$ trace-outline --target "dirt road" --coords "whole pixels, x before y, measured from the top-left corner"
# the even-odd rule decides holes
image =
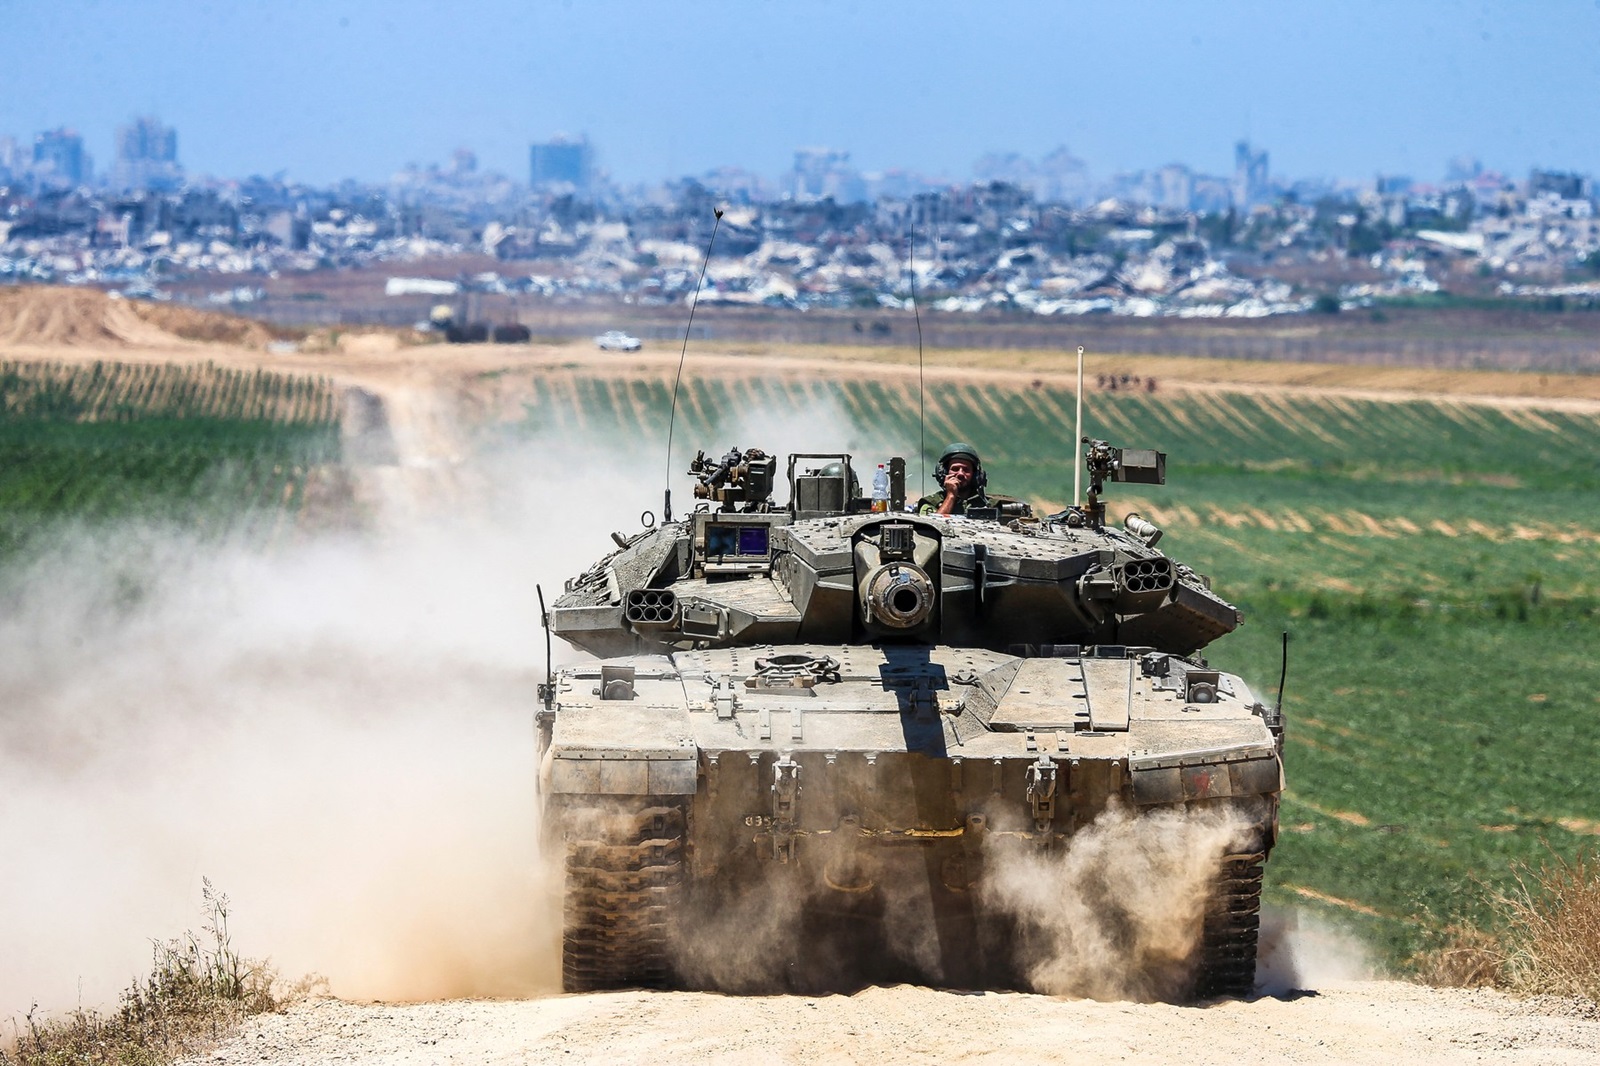
[[[1341,983],[1252,1002],[1225,1002],[1203,1008],[1061,1000],[1021,994],[959,994],[912,987],[872,988],[853,996],[737,998],[706,994],[633,992],[509,1001],[454,1001],[405,1005],[357,1004],[324,998],[260,1020],[200,1061],[216,1064],[427,1063],[870,1063],[874,1064],[1068,1062],[1227,1064],[1259,1063],[1592,1063],[1600,1059],[1600,1015],[1592,1003],[1555,1000],[1521,1001],[1486,991],[1441,990],[1396,983]]]

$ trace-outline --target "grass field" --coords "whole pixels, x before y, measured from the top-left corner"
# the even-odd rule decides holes
[[[1600,571],[1594,564],[1600,533],[1600,416],[1441,401],[1390,402],[1222,392],[1120,393],[1093,396],[1085,431],[1121,445],[1156,447],[1169,452],[1167,487],[1113,487],[1112,513],[1137,509],[1169,530],[1161,547],[1202,570],[1246,612],[1247,626],[1210,649],[1212,659],[1270,692],[1278,679],[1279,633],[1291,632],[1285,832],[1268,877],[1273,899],[1326,911],[1354,924],[1397,966],[1450,937],[1452,927],[1490,922],[1489,895],[1509,885],[1513,863],[1577,855],[1600,835],[1600,795],[1591,785],[1600,747]],[[843,444],[868,464],[883,460],[872,442],[899,441],[916,477],[917,399],[909,387],[854,380],[777,381],[751,378],[683,383],[675,454],[768,443],[728,437],[731,428],[808,411],[842,411],[852,440],[810,440],[816,451]],[[942,384],[927,397],[929,451],[959,437],[982,448],[993,488],[1059,507],[1071,494],[1072,404],[1071,392],[1045,387],[1009,389]],[[621,441],[653,464],[663,445],[671,382],[605,380],[570,372],[536,380],[527,425]]]
[[[1283,807],[1284,836],[1269,873],[1270,895],[1352,921],[1397,964],[1447,938],[1451,927],[1489,922],[1488,893],[1508,885],[1513,862],[1574,856],[1600,842],[1600,798],[1589,779],[1600,760],[1600,582],[1594,562],[1600,538],[1600,415],[1443,401],[1385,402],[1315,394],[1167,390],[1093,395],[1086,431],[1118,444],[1167,450],[1169,485],[1114,487],[1113,513],[1137,509],[1168,530],[1161,547],[1204,572],[1246,613],[1247,626],[1210,649],[1212,659],[1270,693],[1277,685],[1280,632],[1293,634],[1287,695],[1289,788]],[[0,363],[0,562],[63,521],[157,518],[226,531],[292,513],[315,475],[340,459],[335,391],[327,382],[204,368]],[[698,447],[845,448],[870,465],[898,451],[921,485],[915,388],[846,375],[775,379],[753,366],[748,374],[683,382],[674,456],[679,471]],[[927,448],[966,438],[983,450],[994,488],[1054,508],[1068,500],[1074,456],[1071,392],[1022,380],[1013,387],[941,382],[927,394]],[[531,377],[523,431],[599,443],[659,470],[672,382],[656,376],[625,381],[570,367]],[[816,436],[793,439],[813,422]]]
[[[249,374],[212,367],[144,366],[102,362],[86,366],[0,362],[0,558],[14,554],[67,519],[92,523],[122,518],[168,521],[220,532],[276,522],[277,516],[298,508],[312,473],[340,459],[336,396],[328,382],[264,373]]]

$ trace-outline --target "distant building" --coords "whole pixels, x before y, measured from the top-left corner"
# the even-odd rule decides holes
[[[530,151],[530,183],[536,187],[570,186],[573,191],[588,192],[593,180],[593,150],[586,138],[572,140],[563,135],[559,135],[550,142],[532,145]]]
[[[1233,206],[1232,183],[1227,177],[1198,175],[1193,178],[1190,197],[1190,209],[1201,214],[1224,214]]]
[[[1035,191],[1041,201],[1047,202],[1081,204],[1092,199],[1093,190],[1091,178],[1086,163],[1071,153],[1066,146],[1060,146],[1042,158],[1038,165],[1039,184]]]
[[[1413,178],[1405,175],[1380,175],[1376,177],[1375,186],[1376,192],[1381,196],[1403,196],[1410,192],[1414,184]]]
[[[88,157],[84,150],[82,138],[74,130],[59,128],[36,136],[33,152],[33,170],[40,179],[50,182],[71,185],[81,184],[89,175]]]
[[[14,138],[9,136],[0,136],[0,179],[10,180],[20,175],[25,168],[25,159],[22,148]]]
[[[794,167],[789,176],[788,190],[793,200],[800,202],[813,202],[830,198],[839,203],[851,203],[867,200],[866,186],[859,173],[849,165],[850,152],[826,148],[805,148],[796,150]]]
[[[1562,200],[1583,200],[1585,182],[1583,176],[1578,174],[1535,169],[1530,172],[1528,187],[1529,198],[1549,193]]]
[[[141,117],[116,131],[116,157],[113,170],[113,182],[121,189],[173,189],[181,183],[182,173],[177,161],[177,136],[175,130],[153,117]]]
[[[1271,197],[1269,178],[1269,157],[1267,151],[1254,149],[1248,140],[1240,140],[1235,147],[1235,168],[1233,182],[1233,201],[1236,208],[1248,208],[1268,201]]]
[[[1455,157],[1447,162],[1445,174],[1445,180],[1447,184],[1468,184],[1477,180],[1483,172],[1483,166],[1478,158],[1469,154],[1464,154]]]
[[[1194,176],[1188,167],[1178,164],[1171,164],[1158,169],[1153,176],[1153,201],[1155,206],[1174,211],[1189,211],[1194,192]]]

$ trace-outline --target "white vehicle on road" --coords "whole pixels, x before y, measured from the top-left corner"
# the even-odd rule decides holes
[[[597,345],[601,350],[612,351],[638,351],[642,346],[640,339],[619,330],[612,330],[594,338]]]

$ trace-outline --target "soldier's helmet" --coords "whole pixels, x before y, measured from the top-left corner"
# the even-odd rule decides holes
[[[953,442],[944,449],[933,472],[933,478],[938,485],[942,487],[949,471],[949,463],[956,458],[964,458],[970,460],[974,468],[974,489],[980,493],[986,488],[987,478],[980,455],[975,447],[965,442]]]

